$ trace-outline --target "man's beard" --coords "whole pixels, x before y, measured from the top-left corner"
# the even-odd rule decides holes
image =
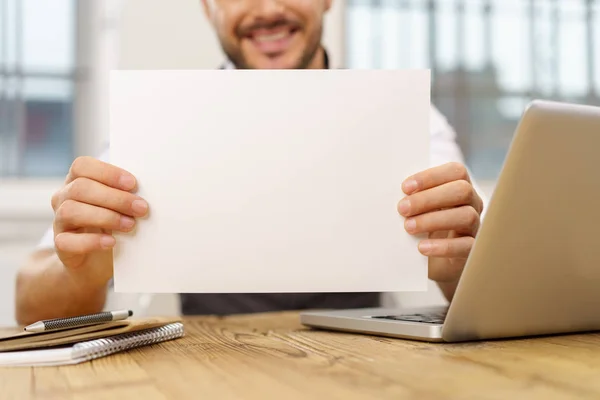
[[[308,44],[307,47],[301,56],[290,69],[307,69],[317,54],[320,48],[320,40],[322,36],[322,29],[317,32],[315,36],[315,40],[311,40]],[[222,48],[229,61],[238,69],[256,69],[256,68],[248,64],[239,47],[233,48],[222,44]]]

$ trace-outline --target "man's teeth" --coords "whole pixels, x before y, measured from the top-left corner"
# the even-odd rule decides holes
[[[258,42],[267,42],[280,40],[284,38],[288,35],[288,32],[284,31],[281,32],[272,34],[268,34],[256,35],[255,38]]]

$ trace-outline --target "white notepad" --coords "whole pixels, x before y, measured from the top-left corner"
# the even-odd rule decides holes
[[[23,367],[38,366],[52,366],[76,364],[135,348],[178,338],[184,335],[183,323],[177,322],[160,327],[93,340],[77,343],[70,347],[6,352],[0,352],[0,366],[14,367],[19,366]]]
[[[404,196],[400,187],[406,177],[429,167],[430,71],[290,70],[205,70],[197,71],[112,71],[110,97],[110,162],[132,172],[139,180],[139,194],[150,202],[150,217],[139,221],[135,233],[117,235],[114,264],[114,283],[116,292],[193,293],[416,291],[427,289],[427,259],[417,251],[417,239],[405,233],[396,203]]]

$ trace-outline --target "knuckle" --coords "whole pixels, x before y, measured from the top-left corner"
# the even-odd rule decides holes
[[[57,250],[62,251],[66,251],[68,248],[68,242],[67,238],[63,235],[60,234],[55,236],[54,241],[54,245]]]
[[[60,196],[61,192],[60,191],[56,191],[52,196],[51,199],[51,203],[50,201],[53,210],[56,211],[59,205],[60,200]]]
[[[84,170],[85,170],[85,166],[90,162],[91,157],[87,156],[80,156],[75,159],[71,165],[70,171],[71,175],[76,176],[81,176]]]
[[[464,207],[462,211],[462,224],[463,229],[477,227],[479,224],[479,213],[473,207],[469,206],[468,207]]]
[[[56,212],[56,218],[61,221],[70,221],[75,218],[76,210],[76,201],[69,199],[67,199],[59,206]]]
[[[66,186],[66,195],[68,199],[81,199],[83,194],[88,187],[88,181],[84,178],[78,177]]]
[[[475,238],[470,236],[468,238],[467,236],[465,240],[466,242],[468,247],[470,250],[473,246],[475,242]]]
[[[466,223],[470,226],[476,224],[479,220],[479,214],[472,206],[468,206],[464,208],[465,217],[464,218]]]
[[[449,164],[451,169],[455,172],[456,175],[459,179],[468,180],[468,172],[465,165],[459,162],[454,161]]]
[[[475,193],[471,184],[465,180],[459,180],[455,182],[455,188],[457,195],[457,202],[469,204],[474,200]]]

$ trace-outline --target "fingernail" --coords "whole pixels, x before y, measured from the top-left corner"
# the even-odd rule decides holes
[[[143,200],[136,200],[132,202],[132,209],[136,215],[141,216],[145,215],[148,209],[148,204]]]
[[[398,211],[399,211],[401,215],[406,216],[409,214],[411,205],[410,202],[411,201],[407,199],[403,199],[398,205]]]
[[[431,242],[427,241],[423,241],[421,242],[420,242],[418,247],[421,253],[422,252],[424,254],[428,254],[433,248],[433,246]]]
[[[115,245],[116,241],[114,237],[110,236],[103,236],[101,239],[101,246],[106,249],[110,249],[111,248]]]
[[[135,186],[135,178],[132,176],[128,174],[122,174],[119,180],[119,183],[120,187],[124,190],[130,190],[134,188]]]
[[[412,219],[407,219],[405,223],[405,229],[409,232],[414,232],[416,229],[416,222],[415,220],[411,218]]]
[[[416,190],[418,185],[416,181],[412,179],[408,179],[410,180],[405,181],[403,185],[403,190],[406,194],[410,194]]]
[[[120,228],[124,230],[128,230],[132,228],[134,226],[135,222],[136,221],[132,218],[125,216],[121,216],[120,223]]]

